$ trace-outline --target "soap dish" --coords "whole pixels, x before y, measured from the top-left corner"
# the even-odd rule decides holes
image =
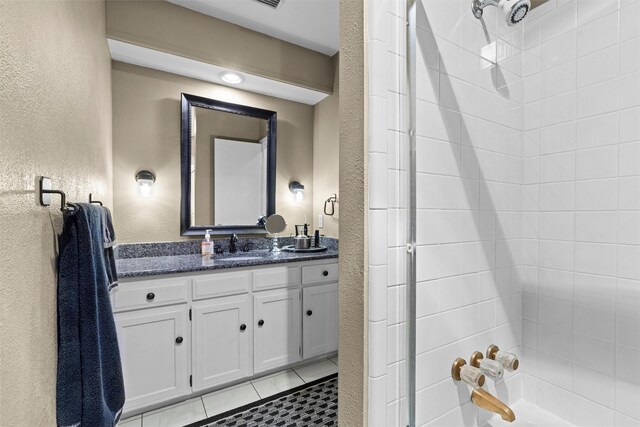
[[[327,250],[326,246],[315,247],[311,247],[307,249],[296,249],[294,245],[288,245],[281,248],[282,251],[300,253],[308,253],[323,252]]]

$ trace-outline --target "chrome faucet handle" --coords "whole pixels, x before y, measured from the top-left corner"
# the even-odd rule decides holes
[[[502,379],[504,374],[504,369],[501,363],[491,359],[485,358],[481,352],[477,351],[472,354],[469,364],[481,370],[483,374],[495,381]]]
[[[513,371],[517,370],[519,366],[519,362],[518,358],[516,354],[504,351],[500,351],[499,347],[493,344],[488,347],[486,354],[487,358],[499,362],[503,367],[509,371]]]

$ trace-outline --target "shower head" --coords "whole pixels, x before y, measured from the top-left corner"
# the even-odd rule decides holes
[[[505,16],[505,19],[509,27],[521,22],[531,8],[531,0],[473,0],[472,9],[474,16],[479,19],[481,18],[485,7],[490,5],[498,7]]]
[[[517,24],[524,19],[531,7],[531,3],[530,0],[501,0],[500,5],[501,9],[505,15],[507,23],[510,27]]]

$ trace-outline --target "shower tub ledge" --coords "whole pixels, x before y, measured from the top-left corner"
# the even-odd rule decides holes
[[[575,425],[545,410],[534,404],[524,400],[521,400],[510,406],[516,415],[516,420],[512,423],[505,422],[497,415],[489,419],[489,421],[482,426],[484,427],[571,427]]]

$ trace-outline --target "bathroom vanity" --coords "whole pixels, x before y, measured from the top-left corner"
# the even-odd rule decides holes
[[[125,417],[199,395],[336,353],[338,345],[338,294],[337,241],[329,237],[321,239],[328,250],[316,253],[269,252],[274,243],[281,248],[295,242],[289,237],[293,226],[313,217],[312,203],[303,197],[304,182],[312,182],[311,163],[290,155],[313,143],[313,113],[307,106],[264,103],[262,99],[247,98],[249,105],[232,104],[225,99],[208,98],[183,92],[180,98],[180,183],[173,182],[173,188],[180,188],[180,206],[172,205],[165,212],[172,218],[180,217],[180,235],[185,236],[202,236],[206,233],[214,237],[214,259],[203,260],[199,240],[184,240],[180,242],[127,244],[118,247],[117,268],[120,284],[112,299],[123,370],[126,399],[124,410]],[[155,176],[145,167],[146,185],[136,172],[141,197],[151,197]],[[276,213],[286,215],[291,227],[282,219],[282,228],[274,231],[265,227]],[[290,201],[284,195],[276,204],[276,189],[285,185],[291,190]],[[126,221],[137,234],[149,224],[131,224],[132,214]],[[162,230],[147,228],[148,234],[159,241]],[[153,91],[139,94],[152,106]],[[165,193],[155,193],[162,198],[172,184],[165,174]],[[278,166],[276,171],[276,146],[282,142]],[[200,92],[199,88],[183,83],[184,87]],[[285,125],[278,130],[278,116]],[[333,209],[323,216],[333,218]],[[175,118],[160,121],[176,123]],[[291,134],[292,122],[297,131]],[[259,106],[274,106],[267,110]]]
[[[112,299],[122,361],[126,395],[125,416],[267,373],[338,351],[338,278],[337,249],[316,256],[289,254],[221,257],[203,264],[199,255],[166,256],[119,260],[120,284]]]

